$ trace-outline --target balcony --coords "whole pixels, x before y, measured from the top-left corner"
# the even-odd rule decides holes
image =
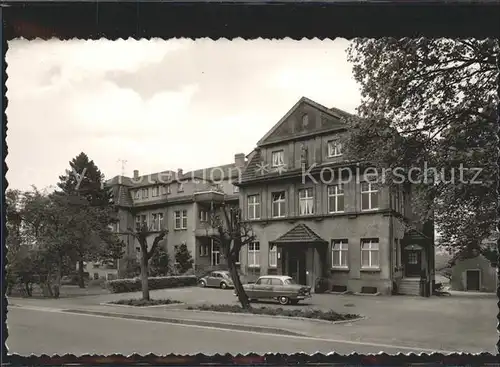
[[[215,203],[219,203],[224,201],[225,195],[221,188],[214,186],[213,186],[205,188],[199,189],[195,191],[193,196],[195,202],[202,202],[209,203],[213,202]]]

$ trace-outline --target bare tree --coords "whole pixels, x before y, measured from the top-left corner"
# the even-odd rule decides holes
[[[216,211],[213,207],[209,224],[217,231],[214,235],[210,236],[220,247],[223,254],[227,261],[228,268],[240,303],[243,309],[247,309],[251,308],[250,302],[245,292],[235,265],[239,258],[239,254],[242,247],[255,241],[255,236],[250,225],[242,221],[241,216],[241,209],[230,206],[223,202],[220,207],[220,211]]]
[[[129,228],[129,233],[139,242],[140,250],[140,265],[141,271],[140,278],[141,276],[142,299],[149,301],[150,297],[148,280],[149,270],[149,262],[156,251],[159,244],[165,237],[169,230],[164,229],[157,231],[152,231],[148,228],[147,224],[143,223],[138,230],[134,231]],[[148,251],[148,238],[156,233],[156,236],[153,240],[151,248]]]

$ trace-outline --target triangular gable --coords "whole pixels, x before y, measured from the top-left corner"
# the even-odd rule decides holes
[[[303,136],[318,132],[323,132],[331,130],[345,129],[346,125],[342,122],[342,118],[351,115],[337,109],[331,110],[303,96],[271,129],[266,135],[260,139],[257,145],[260,146]],[[306,113],[308,116],[308,123],[304,126],[302,118]]]
[[[275,240],[268,242],[272,245],[278,244],[297,243],[328,243],[324,240],[305,224],[298,224],[290,230]]]

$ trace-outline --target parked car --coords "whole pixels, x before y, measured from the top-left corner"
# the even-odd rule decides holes
[[[227,271],[213,271],[205,276],[200,278],[198,282],[201,287],[218,287],[222,289],[230,288],[234,288],[234,285],[229,272]]]
[[[268,275],[266,276],[261,276],[255,283],[249,284],[244,284],[243,287],[250,301],[254,301],[260,299],[276,299],[281,305],[296,304],[301,300],[311,297],[311,287],[303,285],[297,284],[294,279],[288,276],[278,275]]]

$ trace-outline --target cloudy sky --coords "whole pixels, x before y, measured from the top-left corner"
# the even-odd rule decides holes
[[[334,41],[306,40],[302,41],[186,40],[78,41],[38,41],[15,40],[10,42],[6,58],[7,63],[8,131],[7,179],[11,188],[28,189],[33,184],[42,189],[55,184],[70,160],[82,151],[88,154],[108,178],[122,173],[122,165],[118,160],[127,160],[124,173],[130,176],[135,168],[142,174],[180,168],[185,171],[233,162],[235,153],[249,153],[258,141],[303,95],[329,107],[334,106],[353,113],[360,101],[359,90],[351,75],[351,68],[346,59],[347,40],[339,39]]]

